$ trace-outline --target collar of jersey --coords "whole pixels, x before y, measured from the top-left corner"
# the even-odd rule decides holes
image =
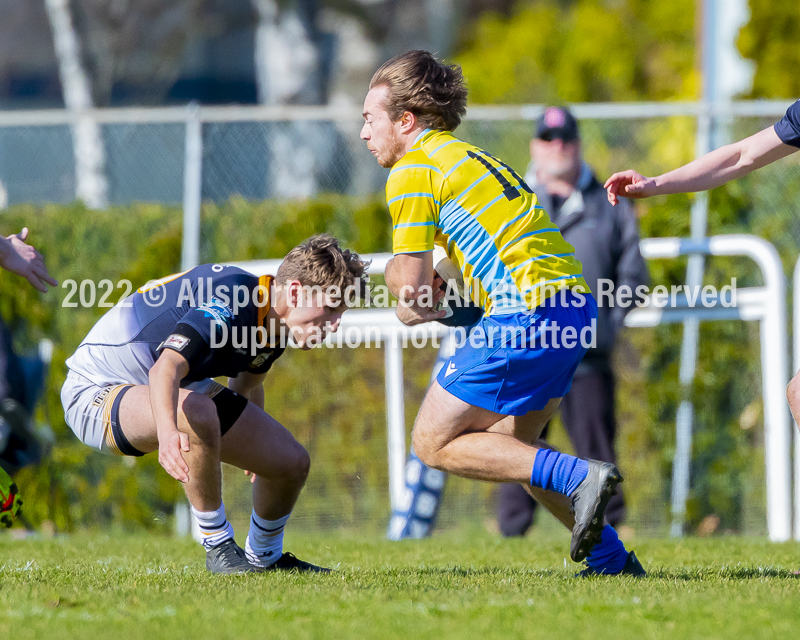
[[[427,134],[433,131],[429,128],[425,128],[422,132],[421,131],[415,139],[412,146],[416,146],[419,141]]]
[[[271,307],[271,286],[274,279],[272,275],[266,275],[259,277],[258,290],[258,326],[265,326],[266,317]]]

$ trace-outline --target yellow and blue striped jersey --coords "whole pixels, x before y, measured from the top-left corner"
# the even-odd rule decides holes
[[[445,248],[448,255],[461,269],[469,296],[489,314],[534,310],[552,291],[565,287],[587,293],[591,291],[582,276],[580,262],[575,258],[573,246],[566,242],[530,189],[513,169],[484,151],[460,140],[448,131],[426,130],[418,137],[413,146],[393,167],[387,180],[386,193],[393,224],[393,254],[431,251],[436,243]]]

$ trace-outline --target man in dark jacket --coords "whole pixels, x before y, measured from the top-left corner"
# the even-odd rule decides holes
[[[640,252],[637,220],[625,200],[615,208],[608,201],[605,189],[582,158],[578,125],[572,114],[565,108],[549,107],[536,122],[535,136],[531,143],[531,163],[524,179],[535,192],[540,203],[560,228],[563,236],[575,249],[576,256],[582,263],[584,277],[597,298],[601,280],[605,282],[604,291],[626,285],[632,290],[648,281],[647,267]],[[595,348],[588,351],[574,376],[571,389],[564,397],[560,406],[562,418],[577,456],[616,463],[614,442],[616,431],[614,394],[615,382],[611,366],[611,357],[616,337],[630,308],[610,307],[599,302]],[[505,536],[522,536],[532,524],[535,503],[521,485],[503,484],[500,491],[499,526]],[[624,517],[623,495],[619,493],[612,498],[605,516],[613,527]]]

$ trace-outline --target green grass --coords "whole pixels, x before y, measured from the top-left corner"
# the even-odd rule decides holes
[[[724,638],[728,640],[791,637],[800,623],[800,580],[793,573],[800,565],[800,545],[731,537],[680,541],[638,540],[632,546],[651,574],[644,580],[609,578],[582,580],[573,578],[576,566],[566,561],[567,535],[532,536],[522,540],[502,540],[485,533],[446,533],[425,541],[396,543],[346,535],[289,533],[287,548],[303,558],[338,567],[330,577],[281,574],[216,577],[205,572],[203,551],[194,542],[144,535],[75,535],[52,540],[0,538],[0,639],[34,638],[219,639],[412,638],[487,640],[491,638],[583,638],[624,640],[630,638]]]

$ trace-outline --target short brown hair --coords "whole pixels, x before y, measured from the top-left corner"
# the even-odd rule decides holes
[[[339,240],[327,234],[313,236],[290,251],[283,260],[276,274],[276,284],[280,285],[295,280],[308,287],[319,287],[325,290],[329,287],[337,287],[343,296],[348,287],[354,286],[359,297],[363,297],[369,280],[365,272],[371,262],[361,260],[358,254],[349,250],[344,250],[340,247]]]
[[[389,99],[386,108],[393,122],[399,120],[405,111],[413,113],[420,124],[427,128],[451,131],[456,129],[466,113],[467,91],[460,65],[446,65],[436,60],[430,52],[419,50],[412,50],[393,58],[382,65],[373,75],[369,88],[385,86],[389,89]]]

